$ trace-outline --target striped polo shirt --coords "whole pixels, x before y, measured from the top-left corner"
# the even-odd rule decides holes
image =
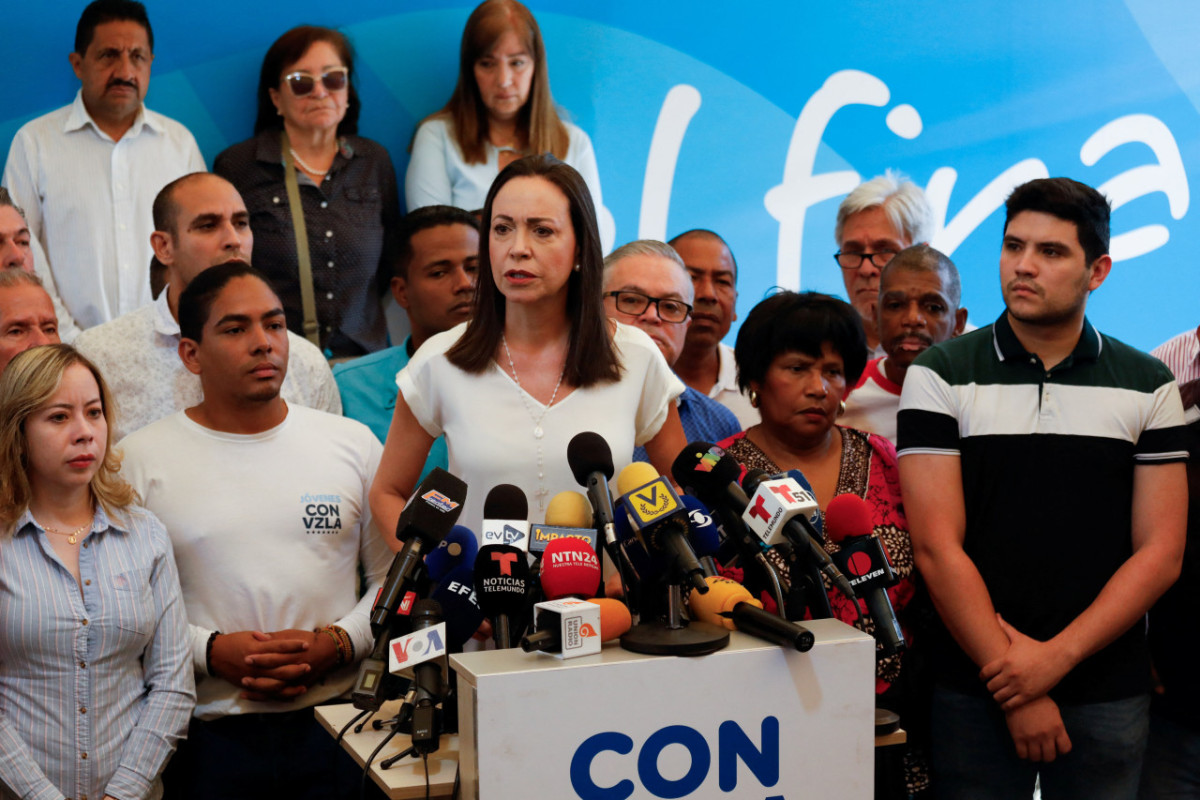
[[[1074,352],[1049,370],[1020,344],[1004,312],[995,324],[929,348],[907,371],[898,417],[898,454],[960,455],[966,516],[964,548],[981,573],[996,608],[1011,625],[1037,640],[1047,640],[1062,630],[1091,604],[1107,581],[1130,556],[1134,465],[1179,462],[1187,458],[1182,406],[1174,379],[1162,362],[1098,332],[1086,319]],[[1103,702],[1146,692],[1150,673],[1143,625],[1138,624],[1076,667],[1050,694],[1059,703]],[[944,629],[932,646],[941,681],[963,691],[986,693],[975,666]]]

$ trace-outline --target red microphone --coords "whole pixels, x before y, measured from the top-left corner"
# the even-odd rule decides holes
[[[842,548],[831,557],[848,579],[856,594],[865,599],[869,611],[875,622],[877,641],[886,655],[897,653],[905,647],[904,636],[886,591],[899,580],[893,570],[882,542],[874,535],[870,509],[859,496],[851,494],[841,494],[832,499],[825,510],[825,530],[830,540]]]
[[[595,551],[586,541],[565,537],[549,541],[542,556],[540,578],[543,591],[548,600],[556,600],[568,597],[587,599],[595,595],[601,580],[601,570]]]

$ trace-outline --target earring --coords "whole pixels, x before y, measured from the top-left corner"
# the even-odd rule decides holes
[[[582,271],[581,270],[581,265],[578,263],[576,263],[573,268],[573,271],[578,272]]]
[[[759,404],[759,397],[757,391],[750,389],[748,392],[748,398],[751,406],[757,409]]]
[[[844,400],[840,401],[839,402],[837,415],[840,419],[846,412],[847,408],[846,404]]]

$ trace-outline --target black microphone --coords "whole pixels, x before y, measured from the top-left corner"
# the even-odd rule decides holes
[[[568,464],[577,483],[585,488],[594,513],[595,527],[600,533],[604,548],[617,568],[627,599],[637,580],[636,573],[619,546],[614,524],[615,518],[613,503],[608,484],[615,472],[610,446],[598,433],[586,431],[574,436],[569,443],[567,451]]]
[[[517,486],[510,484],[499,484],[492,488],[485,499],[481,529],[480,545],[484,546],[496,544],[510,545],[527,552],[529,551],[529,538],[528,503],[525,493]]]
[[[395,557],[373,605],[370,622],[375,641],[372,652],[363,659],[351,696],[353,703],[358,709],[376,711],[400,686],[389,674],[387,663],[387,644],[393,636],[401,606],[408,594],[415,591],[417,580],[424,570],[423,552],[437,546],[448,534],[461,513],[467,490],[465,482],[440,468],[434,468],[413,493],[397,521],[396,537],[406,544]]]
[[[413,669],[414,708],[412,718],[412,748],[417,753],[423,755],[436,751],[439,746],[440,726],[436,707],[445,695],[445,678],[440,657],[416,665]],[[435,626],[443,622],[441,607],[437,601],[429,599],[417,600],[412,612],[414,632]]]
[[[512,624],[514,620],[521,624],[526,616],[532,581],[526,554],[518,548],[507,545],[488,545],[480,548],[475,564],[474,575],[475,588],[480,608],[493,624],[493,636],[497,649],[513,648]],[[521,633],[524,625],[516,633]]]
[[[396,538],[404,543],[402,550],[396,555],[372,610],[371,619],[372,633],[378,637],[387,627],[417,570],[423,567],[423,552],[437,546],[449,533],[461,513],[468,487],[462,480],[440,468],[434,468],[415,490],[403,509],[397,522]]]
[[[839,544],[841,549],[833,557],[848,576],[856,591],[864,598],[875,623],[877,640],[885,656],[897,653],[906,647],[903,633],[886,590],[898,581],[880,540],[874,534],[869,510],[862,498],[852,494],[841,494],[831,500],[825,512],[825,526],[832,542]]]

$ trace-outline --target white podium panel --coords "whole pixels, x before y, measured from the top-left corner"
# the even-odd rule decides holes
[[[526,800],[531,797],[589,800],[645,800],[663,798],[795,800],[819,797],[868,800],[873,792],[875,646],[874,639],[835,619],[804,622],[817,638],[813,649],[799,654],[734,631],[729,647],[710,655],[690,658],[639,655],[608,642],[600,654],[566,661],[516,650],[466,653],[450,657],[458,675],[460,698],[460,765],[463,797],[481,800]]]

